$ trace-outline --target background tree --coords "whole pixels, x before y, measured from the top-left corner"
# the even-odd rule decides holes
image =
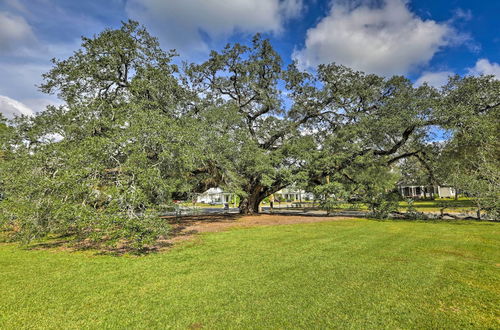
[[[439,159],[439,170],[444,180],[474,198],[477,208],[477,216],[480,218],[483,211],[489,214],[491,218],[498,218],[500,211],[500,135],[500,81],[491,76],[471,77],[461,78],[457,76],[452,78],[443,90],[444,97],[442,102],[438,108],[443,126],[450,133],[451,138],[445,141],[443,150]]]
[[[6,177],[6,173],[3,171],[3,167],[8,160],[10,159],[12,150],[11,151],[11,146],[9,142],[11,138],[12,134],[14,134],[14,128],[8,125],[7,120],[0,112],[0,200],[4,199],[4,181]]]

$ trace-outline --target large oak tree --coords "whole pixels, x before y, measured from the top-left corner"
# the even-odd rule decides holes
[[[220,185],[239,194],[241,213],[257,213],[262,199],[293,183],[309,186],[326,195],[361,198],[375,210],[384,209],[397,177],[394,166],[410,156],[433,176],[437,166],[435,148],[430,144],[432,131],[438,126],[452,132],[453,136],[445,152],[456,161],[451,169],[477,181],[477,186],[497,194],[498,158],[487,158],[497,150],[499,97],[498,82],[490,78],[453,78],[445,89],[437,90],[426,85],[416,87],[406,78],[398,76],[388,78],[356,71],[337,64],[320,65],[313,73],[301,70],[293,63],[287,66],[270,43],[257,34],[249,45],[231,44],[219,52],[213,51],[206,62],[199,64],[185,64],[181,71],[173,62],[174,53],[162,51],[157,40],[136,22],[130,21],[115,30],[108,29],[92,38],[84,38],[80,49],[67,59],[53,61],[53,68],[43,76],[42,91],[57,94],[63,102],[62,106],[49,108],[33,118],[18,118],[11,127],[0,122],[0,181],[3,196],[1,220],[27,240],[53,233],[73,234],[82,239],[121,241],[130,240],[139,247],[166,234],[167,228],[157,215],[176,198],[183,197]]]
[[[241,198],[240,209],[242,213],[257,213],[260,202],[267,196],[294,182],[307,180],[320,185],[327,176],[337,180],[356,183],[356,175],[362,173],[362,169],[375,166],[387,170],[389,165],[405,157],[415,156],[423,160],[428,128],[437,123],[432,110],[440,95],[435,89],[425,86],[415,88],[409,80],[403,77],[385,78],[354,71],[343,66],[333,64],[320,66],[315,73],[302,72],[293,64],[285,68],[282,60],[268,41],[256,36],[250,46],[237,44],[229,45],[221,52],[212,52],[208,61],[199,65],[190,65],[187,70],[190,79],[189,84],[198,98],[196,105],[200,112],[216,111],[224,114],[222,120],[227,124],[220,132],[221,136],[231,135],[232,144],[225,150],[220,150],[222,158],[231,159],[227,167],[221,166],[220,170],[232,174],[231,188],[239,193]]]

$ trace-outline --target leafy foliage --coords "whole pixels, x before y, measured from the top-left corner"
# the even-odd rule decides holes
[[[196,95],[200,95],[195,106],[201,117],[211,117],[216,113],[218,123],[213,123],[219,135],[213,144],[208,145],[208,152],[215,156],[211,166],[224,176],[221,184],[229,187],[240,196],[240,208],[243,213],[258,212],[259,203],[267,196],[298,180],[302,174],[304,155],[315,147],[311,138],[301,134],[300,128],[307,118],[295,121],[284,100],[284,94],[288,91],[294,90],[297,86],[290,78],[289,70],[283,68],[282,60],[267,40],[262,39],[256,34],[250,47],[238,44],[226,46],[221,52],[213,51],[207,61],[198,65],[193,64],[186,67],[188,85]]]
[[[441,176],[448,182],[470,196],[474,197],[477,208],[477,216],[481,218],[481,212],[486,212],[490,218],[498,219],[500,212],[500,140],[499,136],[500,128],[500,81],[489,76],[451,79],[444,91],[443,105],[440,110],[444,125],[451,133],[452,137],[445,143],[439,160],[441,164]]]
[[[238,194],[241,213],[255,213],[264,198],[293,183],[323,195],[323,206],[330,210],[343,201],[356,200],[367,203],[375,217],[387,217],[397,206],[397,195],[392,191],[401,174],[423,177],[428,173],[430,182],[445,181],[477,197],[478,210],[498,215],[499,172],[498,133],[500,82],[490,77],[454,77],[444,89],[438,90],[426,85],[415,87],[410,80],[399,76],[387,78],[356,71],[335,63],[319,66],[315,72],[303,72],[293,63],[287,67],[268,41],[256,35],[250,45],[229,44],[220,52],[213,51],[203,64],[184,64],[182,70],[171,62],[175,54],[161,49],[157,40],[135,21],[128,21],[116,30],[108,29],[92,38],[83,38],[82,47],[66,60],[53,60],[53,68],[43,76],[40,91],[57,94],[64,104],[58,107],[51,106],[35,117],[20,117],[9,123],[0,117],[0,165],[1,223],[15,233],[15,238],[24,241],[55,235],[72,235],[79,240],[119,246],[126,243],[140,250],[168,233],[168,225],[158,216],[170,206],[173,198],[187,198],[193,194],[219,185]],[[444,144],[430,143],[435,126],[449,131],[452,138]]]
[[[157,41],[134,22],[127,22],[118,30],[107,30],[92,39],[84,38],[82,48],[65,61],[54,61],[54,68],[44,76],[45,80],[40,89],[46,92],[57,92],[59,97],[66,102],[64,106],[50,108],[33,118],[20,118],[16,124],[16,136],[12,137],[9,144],[15,151],[15,157],[2,165],[2,172],[7,178],[4,182],[6,200],[2,202],[2,221],[12,227],[24,241],[52,234],[73,234],[80,239],[92,239],[120,244],[120,240],[131,241],[139,247],[149,243],[168,232],[168,227],[162,219],[152,220],[152,215],[170,202],[172,191],[185,191],[191,188],[184,179],[186,171],[193,169],[194,158],[187,152],[197,148],[198,131],[185,131],[184,126],[194,124],[177,118],[180,110],[184,111],[182,91],[173,75],[177,68],[170,64],[171,55],[160,50]],[[202,153],[192,152],[196,156]]]

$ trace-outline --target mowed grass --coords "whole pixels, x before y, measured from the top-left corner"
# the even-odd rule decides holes
[[[10,329],[27,328],[302,328],[500,328],[500,223],[448,222],[439,223],[356,220],[343,220],[328,222],[275,226],[263,226],[205,234],[194,242],[187,242],[165,253],[139,257],[117,257],[50,250],[24,250],[12,245],[0,245],[0,328]]]
[[[452,213],[471,213],[474,215],[477,208],[472,198],[461,197],[461,198],[455,200],[454,198],[438,198],[434,200],[414,200],[412,204],[416,211],[421,212],[440,212],[442,208],[445,213],[451,212]],[[368,205],[363,203],[346,203],[338,205],[335,209],[339,211],[346,210],[368,211],[369,209]],[[404,212],[408,211],[409,207],[408,200],[399,201],[399,211]]]
[[[469,198],[461,198],[457,199],[449,198],[442,198],[444,199],[426,200],[417,200],[413,202],[413,205],[417,211],[424,212],[439,212],[443,207],[445,212],[474,212],[476,208],[473,199]],[[399,203],[401,211],[407,210],[409,205],[407,201],[403,201]]]

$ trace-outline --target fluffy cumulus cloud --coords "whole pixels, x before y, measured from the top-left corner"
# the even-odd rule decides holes
[[[449,23],[441,23],[431,20],[424,20],[410,11],[405,0],[387,0],[383,1],[365,0],[353,5],[352,1],[333,3],[329,15],[325,17],[314,27],[308,30],[304,48],[294,52],[294,57],[302,67],[312,68],[322,63],[334,62],[352,67],[358,70],[385,75],[404,74],[419,66],[424,65],[443,47],[458,42],[459,37]]]
[[[10,119],[15,118],[13,117],[23,115],[30,116],[34,114],[34,113],[31,109],[24,104],[9,97],[0,95],[0,112],[6,117]]]
[[[281,33],[286,20],[297,16],[301,13],[303,6],[302,0],[189,0],[175,1],[153,0],[128,0],[126,9],[129,16],[146,24],[154,33],[160,37],[164,47],[170,49],[174,48],[186,55],[195,52],[205,52],[208,48],[208,41],[226,38],[236,32],[248,33],[263,32]]]
[[[500,64],[493,62],[491,62],[487,59],[479,59],[476,63],[474,67],[470,68],[469,69],[469,73],[475,75],[493,75],[498,79],[500,79]]]
[[[25,46],[34,43],[36,39],[33,32],[31,27],[28,23],[23,17],[12,14],[11,13],[2,11],[0,14],[0,54],[5,52],[10,51],[21,46]]]
[[[438,72],[424,72],[416,81],[414,85],[419,86],[423,85],[424,82],[431,86],[438,88],[444,85],[448,82],[448,78],[453,75],[454,75],[454,73],[450,71],[442,71]]]

